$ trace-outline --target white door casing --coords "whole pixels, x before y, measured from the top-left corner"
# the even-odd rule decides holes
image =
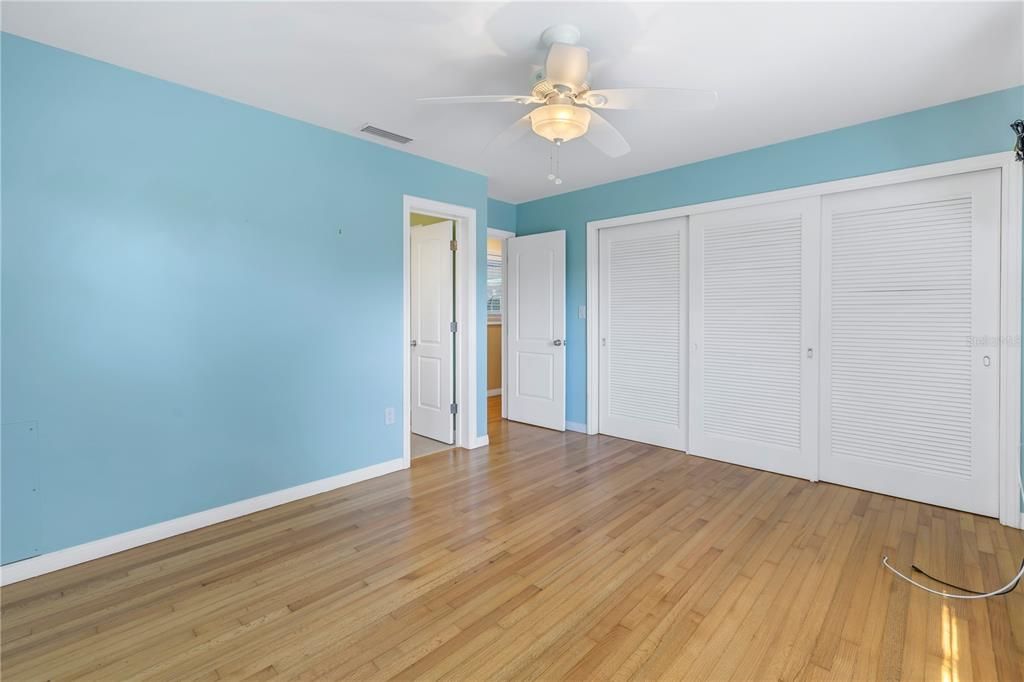
[[[998,467],[1000,327],[1000,171],[990,170],[829,195],[823,198],[821,479],[828,481],[992,516],[999,515]]]
[[[454,226],[451,220],[430,225],[414,227],[411,232],[411,347],[411,432],[450,444],[454,442],[454,423],[451,407],[453,400],[453,334],[451,330],[454,313],[452,252],[450,247]]]
[[[560,230],[540,234],[510,238],[506,242],[507,306],[506,310],[508,365],[507,387],[508,419],[558,430],[565,430],[565,329],[565,232]]]
[[[690,420],[689,451],[698,455],[813,480],[817,480],[818,302],[820,200],[810,198],[694,215],[690,219]]]
[[[599,429],[601,433],[680,450],[687,449],[688,295],[687,219],[683,217],[601,230],[600,234],[599,353]]]

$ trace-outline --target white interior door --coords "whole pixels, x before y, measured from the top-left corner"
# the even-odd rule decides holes
[[[508,386],[506,391],[509,419],[563,431],[565,422],[565,231],[554,231],[535,235],[511,238],[506,241],[507,309]]]
[[[411,392],[412,396],[411,417],[411,432],[449,444],[454,442],[454,419],[451,409],[453,401],[453,336],[451,325],[454,319],[453,254],[450,247],[454,226],[452,220],[425,226],[414,226],[411,231]]]
[[[812,198],[690,216],[690,336],[691,346],[689,449],[694,454],[813,480],[817,478],[817,394],[818,282],[820,199]]]
[[[992,516],[998,516],[998,380],[999,375],[1000,171],[986,171],[825,196],[823,202],[822,320],[823,324],[821,471],[823,480]]]
[[[599,401],[599,432],[679,450],[687,448],[687,329],[688,325],[687,222],[686,217],[599,230]]]

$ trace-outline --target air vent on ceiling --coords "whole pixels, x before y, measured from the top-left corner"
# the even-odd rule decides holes
[[[406,144],[412,141],[412,138],[407,137],[390,131],[384,130],[369,124],[359,129],[363,132],[372,135],[400,144]]]

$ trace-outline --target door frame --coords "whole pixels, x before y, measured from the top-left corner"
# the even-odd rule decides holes
[[[502,419],[507,419],[507,402],[505,392],[507,380],[507,336],[508,328],[506,322],[507,283],[507,240],[516,237],[516,232],[497,228],[487,228],[488,237],[502,241],[502,284],[501,359],[501,386],[500,390],[501,408],[501,415]]]
[[[1018,479],[1021,473],[1021,341],[1022,265],[1022,184],[1024,180],[1024,164],[1015,161],[1013,151],[984,155],[719,200],[587,222],[587,255],[586,278],[587,300],[587,434],[598,434],[598,372],[599,250],[598,233],[601,229],[761,204],[809,197],[990,169],[1001,170],[1001,214],[1000,333],[999,450],[999,519],[1002,524],[1024,529],[1024,515],[1018,490]]]
[[[486,432],[481,436],[477,429],[477,355],[478,314],[477,307],[477,226],[475,209],[409,195],[403,195],[403,384],[402,415],[404,467],[411,466],[411,360],[409,351],[411,338],[410,318],[411,312],[411,213],[422,213],[454,221],[458,247],[456,251],[454,281],[457,330],[454,343],[455,381],[454,401],[459,407],[455,424],[455,439],[452,447],[471,449],[488,444]]]

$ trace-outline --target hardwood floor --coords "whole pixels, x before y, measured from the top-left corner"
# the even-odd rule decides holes
[[[1015,572],[1024,550],[1024,535],[993,520],[826,484],[815,484],[612,438],[564,434],[502,421],[492,414],[490,448],[433,455],[416,460],[410,469],[3,588],[2,593],[2,671],[5,681],[81,677],[105,680],[263,678],[273,677],[511,679],[809,679],[1024,680],[1024,586],[1008,597],[966,603],[941,600],[896,582],[878,563],[885,552],[904,570],[913,560],[971,586],[999,586]]]

